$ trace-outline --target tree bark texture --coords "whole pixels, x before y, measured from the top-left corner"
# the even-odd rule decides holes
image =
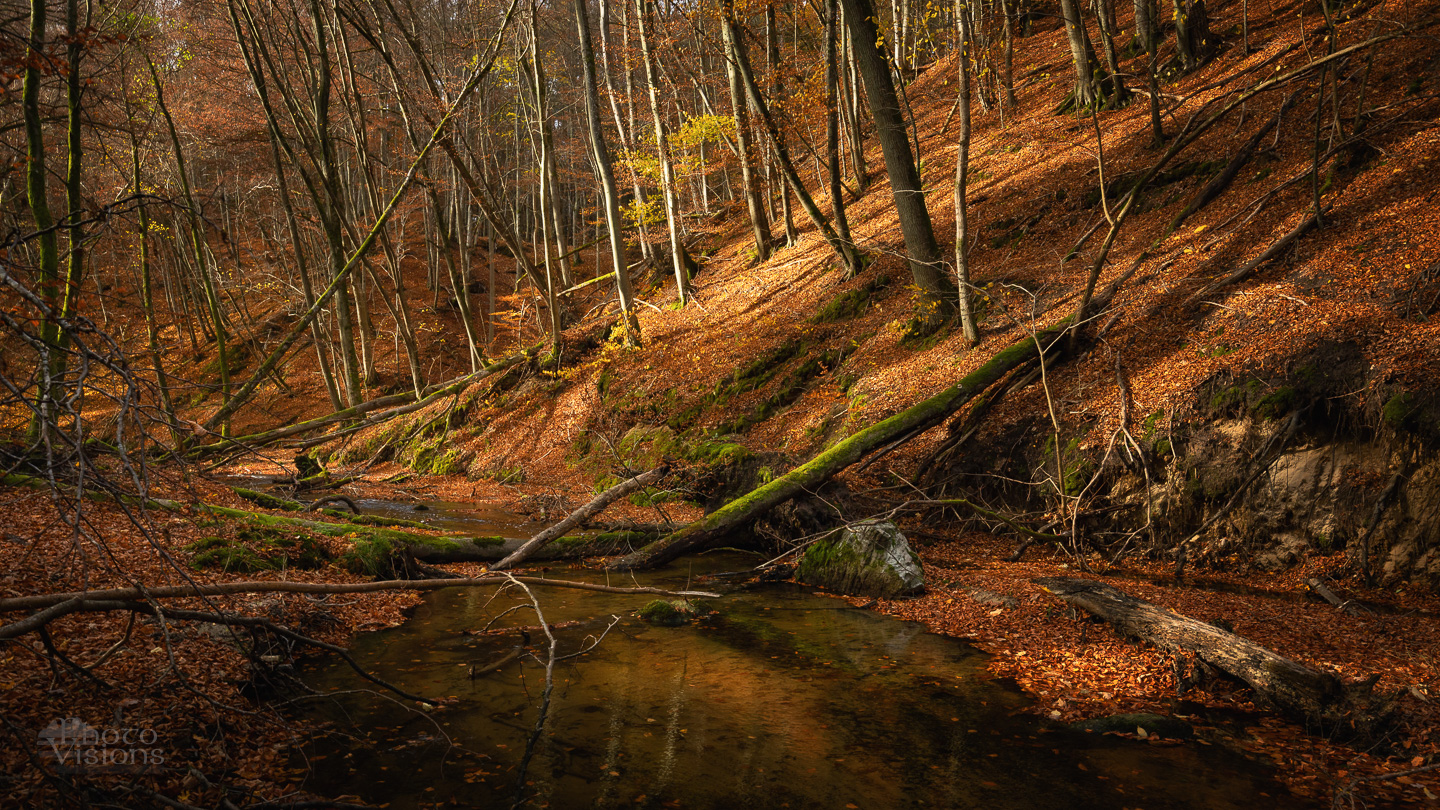
[[[1033,581],[1060,599],[1112,624],[1122,633],[1142,639],[1166,651],[1190,654],[1249,685],[1259,697],[1296,721],[1318,726],[1321,731],[1369,729],[1384,715],[1368,699],[1368,689],[1344,684],[1338,677],[1284,657],[1253,642],[1215,626],[1135,598],[1111,586],[1094,581],[1069,578],[1039,578]]]
[[[922,182],[910,145],[887,58],[880,43],[875,20],[876,14],[870,0],[842,0],[852,44],[884,155],[898,217],[913,277],[918,287],[931,299],[942,315],[948,315],[950,306],[946,298],[949,288],[941,268],[942,256],[933,232],[933,225],[926,206]]]

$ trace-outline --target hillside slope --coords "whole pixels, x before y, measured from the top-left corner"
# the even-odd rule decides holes
[[[1440,431],[1435,382],[1440,376],[1440,216],[1436,213],[1437,61],[1423,38],[1411,36],[1353,56],[1338,68],[1342,138],[1323,128],[1319,182],[1312,187],[1316,82],[1310,75],[1254,97],[1176,157],[1140,197],[1101,274],[1102,284],[1135,267],[1113,306],[1090,325],[1101,341],[995,405],[967,449],[928,465],[926,480],[947,490],[982,493],[1020,512],[1116,506],[1092,531],[1126,534],[1145,524],[1148,550],[1179,563],[1218,560],[1245,546],[1244,564],[1285,565],[1311,552],[1329,553],[1366,533],[1367,517],[1394,472],[1413,478],[1409,498],[1369,537],[1371,569],[1390,580],[1440,581],[1440,556],[1426,516],[1436,508],[1434,450]],[[506,382],[507,390],[476,390],[441,426],[398,443],[393,425],[333,449],[350,462],[395,456],[419,469],[588,490],[614,467],[729,443],[803,460],[834,441],[942,389],[1012,342],[1071,313],[1122,193],[1157,159],[1143,96],[1125,109],[1078,117],[1054,114],[1052,101],[1071,73],[1062,30],[1042,25],[1016,44],[1017,108],[976,114],[970,181],[971,268],[979,296],[982,341],[969,348],[957,329],[905,346],[900,328],[912,304],[903,250],[883,172],[848,209],[856,240],[874,261],[857,279],[845,280],[820,236],[803,226],[799,243],[756,265],[746,250],[744,212],[732,209],[704,239],[694,305],[678,311],[663,273],[641,292],[643,349],[604,342],[605,309],[569,330],[572,352],[557,369]],[[1248,57],[1230,35],[1213,62],[1163,88],[1168,133],[1182,131],[1260,80],[1304,65],[1309,57],[1293,23],[1301,3],[1251,10]],[[928,65],[909,85],[930,212],[942,238],[953,233],[954,61]],[[1168,233],[1176,214],[1263,128],[1257,149],[1219,198]],[[1435,3],[1372,7],[1367,18],[1341,26],[1342,47],[1373,33],[1373,20],[1434,21]],[[1244,279],[1209,290],[1307,219],[1318,188],[1325,226],[1305,234]],[[907,479],[946,436],[934,429],[866,471]],[[1276,462],[1263,491],[1227,508],[1260,448],[1310,453]],[[1215,31],[1239,29],[1238,7],[1213,10]],[[1226,520],[1207,527],[1206,544],[1181,542],[1223,508]],[[1132,452],[1121,428],[1144,447],[1145,465],[1120,460]],[[1363,87],[1363,127],[1353,117]],[[897,480],[880,475],[853,488]],[[1305,37],[1319,24],[1301,16]]]

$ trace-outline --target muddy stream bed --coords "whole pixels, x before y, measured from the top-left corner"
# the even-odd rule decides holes
[[[356,636],[351,653],[364,666],[414,694],[457,701],[431,713],[373,691],[339,660],[318,659],[306,667],[304,680],[328,695],[303,701],[305,718],[328,721],[334,731],[311,742],[298,766],[312,769],[305,788],[329,797],[350,796],[395,807],[548,807],[825,808],[1230,808],[1302,806],[1260,764],[1219,746],[1135,740],[1076,731],[1021,712],[1030,700],[1012,685],[986,677],[986,655],[966,644],[783,582],[737,590],[710,575],[751,567],[753,558],[725,552],[684,560],[666,569],[627,576],[552,564],[545,577],[723,592],[723,599],[695,600],[703,615],[684,627],[653,627],[634,614],[653,597],[535,588],[563,656],[578,652],[619,619],[592,651],[557,663],[551,704],[522,777],[520,765],[537,720],[544,683],[545,639],[528,607],[499,616],[524,600],[518,591],[493,598],[493,590],[451,589],[432,592],[401,627]],[[415,516],[456,531],[523,536],[522,519],[451,504],[430,504],[427,511],[367,502],[368,511]],[[530,652],[476,678],[471,673],[503,659],[520,644],[522,626],[530,627]]]

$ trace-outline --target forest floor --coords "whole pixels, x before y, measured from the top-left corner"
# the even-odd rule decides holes
[[[689,430],[712,430],[762,407],[776,383],[716,402],[711,395],[736,369],[794,340],[808,353],[853,345],[840,367],[828,368],[734,439],[752,450],[781,450],[801,458],[952,383],[1014,340],[1070,313],[1099,239],[1069,262],[1064,256],[1105,214],[1098,194],[1094,122],[1051,112],[1071,73],[1063,33],[1054,25],[1016,43],[1017,106],[1005,118],[977,111],[971,190],[975,283],[984,290],[981,344],[970,348],[955,329],[918,346],[903,345],[900,328],[911,307],[902,245],[883,176],[848,208],[857,239],[875,260],[857,280],[843,280],[823,242],[802,221],[800,242],[759,265],[748,254],[738,208],[714,220],[691,308],[642,308],[643,350],[609,344],[471,409],[466,425],[444,439],[465,458],[459,474],[385,482],[408,469],[389,461],[353,465],[366,476],[345,492],[402,500],[470,500],[536,514],[536,503],[584,503],[635,429],[661,430],[676,412],[699,405]],[[1370,806],[1440,806],[1440,771],[1376,779],[1437,762],[1440,742],[1440,595],[1407,587],[1367,588],[1345,577],[1342,594],[1370,608],[1354,618],[1304,594],[1305,577],[1340,571],[1344,556],[1314,556],[1283,572],[1203,571],[1176,583],[1171,565],[1126,558],[1116,563],[1037,546],[1020,563],[1006,563],[1015,541],[953,525],[909,525],[930,579],[924,597],[876,603],[873,608],[973,642],[994,656],[990,670],[1035,695],[1033,711],[1062,722],[1132,710],[1191,716],[1205,743],[1233,745],[1273,761],[1284,784],[1321,804],[1351,792]],[[1161,432],[1189,417],[1200,386],[1220,373],[1285,368],[1320,344],[1358,344],[1376,388],[1356,393],[1368,401],[1440,378],[1440,63],[1428,38],[1381,50],[1372,67],[1370,152],[1325,175],[1334,226],[1308,236],[1283,260],[1195,305],[1186,299],[1293,228],[1306,214],[1312,189],[1302,181],[1312,155],[1310,106],[1298,105],[1231,190],[1170,236],[1166,224],[1203,183],[1203,174],[1167,183],[1123,231],[1101,283],[1115,277],[1148,247],[1141,269],[1115,302],[1121,316],[1101,347],[1066,364],[1050,381],[1065,427],[1089,426],[1080,448],[1094,450],[1121,422],[1116,362],[1129,369],[1132,420],[1151,416]],[[189,627],[163,645],[155,625],[103,615],[62,618],[52,628],[53,643],[70,659],[92,663],[121,638],[134,638],[96,672],[112,685],[106,691],[50,664],[41,642],[5,645],[0,667],[12,744],[0,753],[5,772],[20,774],[34,746],[19,730],[57,716],[104,716],[157,731],[204,775],[182,774],[170,794],[203,806],[220,795],[207,778],[277,799],[297,780],[287,753],[305,730],[240,690],[256,675],[232,645]],[[1355,680],[1378,673],[1380,691],[1396,693],[1402,717],[1393,737],[1372,750],[1329,739],[1253,706],[1245,690],[1215,681],[1177,696],[1169,659],[1072,615],[1030,579],[1082,574],[1201,620],[1227,619],[1240,636]],[[146,535],[115,505],[89,504],[79,530],[65,522],[45,493],[0,487],[0,592],[9,596],[142,581],[172,583],[188,561],[184,548],[213,530],[193,514],[152,515]],[[1298,4],[1281,2],[1251,20],[1251,54],[1241,56],[1232,36],[1217,60],[1167,89],[1186,105],[1165,122],[1173,134],[1198,107],[1259,76],[1308,58],[1293,46]],[[328,642],[400,621],[416,596],[396,593],[330,601],[228,597],[218,607],[277,616]],[[927,188],[948,189],[954,171],[953,62],[940,62],[910,85]],[[325,414],[329,409],[310,351],[284,367],[289,392],[274,390],[235,420],[237,432]],[[1107,177],[1133,175],[1154,161],[1142,99],[1124,110],[1100,113]],[[1214,130],[1179,160],[1186,165],[1230,156],[1260,123],[1280,113],[1281,94],[1272,92]],[[453,317],[436,309],[416,316],[432,381],[466,371]],[[156,493],[184,500],[253,509],[219,483],[161,475]],[[997,429],[1046,410],[1046,392],[1036,387],[1003,401],[989,417]],[[935,430],[888,457],[874,474],[906,475],[942,438]],[[506,321],[488,352],[497,358],[538,337],[531,325]],[[1410,23],[1434,16],[1436,3],[1390,0],[1373,11]],[[868,289],[852,316],[822,324],[814,316],[842,296]],[[386,387],[402,386],[403,359],[377,343]],[[226,473],[269,474],[285,471],[283,453],[270,460],[231,464]],[[318,581],[359,581],[354,574],[334,567],[283,575]],[[4,786],[12,796],[58,788],[26,775]],[[640,296],[662,306],[675,296],[661,273]],[[168,667],[183,677],[183,688],[156,693],[150,687]],[[1015,608],[978,603],[971,588],[1013,596]],[[597,297],[574,308],[600,307],[571,336],[611,319]],[[929,195],[932,219],[950,221],[949,194]],[[1214,11],[1216,31],[1231,31],[1239,3]],[[698,514],[698,507],[674,501],[663,512],[679,523]],[[620,503],[610,515],[655,520],[650,509]],[[1347,45],[1369,34],[1356,23],[1341,27]],[[214,399],[193,404],[194,418],[213,408]],[[114,566],[87,565],[103,552]],[[202,377],[200,360],[181,374]],[[339,552],[345,539],[320,538]]]

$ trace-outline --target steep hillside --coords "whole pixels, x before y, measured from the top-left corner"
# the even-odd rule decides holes
[[[1102,285],[1133,269],[1110,310],[1096,315],[1081,356],[1055,359],[1045,375],[961,422],[974,435],[957,448],[937,429],[908,442],[851,482],[857,491],[913,478],[919,466],[935,492],[978,494],[1018,513],[1085,513],[1097,550],[1129,545],[1143,526],[1144,549],[1177,564],[1285,566],[1311,553],[1356,556],[1363,536],[1373,574],[1389,581],[1439,582],[1434,451],[1440,431],[1434,380],[1440,379],[1440,225],[1436,212],[1437,63],[1422,37],[1359,51],[1340,66],[1341,138],[1322,126],[1318,183],[1308,180],[1316,157],[1314,76],[1304,75],[1252,97],[1176,156],[1140,195],[1099,276]],[[873,260],[859,277],[847,280],[813,229],[764,264],[753,263],[738,210],[707,231],[693,306],[673,308],[673,280],[658,272],[641,295],[644,348],[625,348],[604,336],[605,307],[568,332],[571,348],[560,364],[472,393],[459,411],[405,443],[393,425],[331,449],[347,463],[396,456],[418,468],[587,490],[620,462],[637,467],[666,453],[700,459],[720,443],[803,458],[951,384],[1008,344],[1071,313],[1124,193],[1163,153],[1152,144],[1144,97],[1124,109],[1081,116],[1055,114],[1053,97],[1070,79],[1063,32],[1042,22],[1016,45],[1017,107],[977,114],[970,172],[971,267],[978,297],[982,342],[971,348],[956,328],[908,346],[901,335],[913,298],[884,173],[848,208],[857,242]],[[1248,57],[1231,35],[1211,64],[1164,87],[1167,133],[1183,133],[1260,81],[1303,66],[1309,57],[1294,26],[1300,3],[1251,12]],[[931,215],[936,223],[953,222],[954,60],[927,65],[908,86]],[[1244,162],[1221,193],[1171,233],[1170,223],[1239,154]],[[1324,220],[1236,280],[1226,278],[1264,255],[1309,216],[1318,190]],[[1369,520],[1394,473],[1406,476],[1407,496]],[[1239,5],[1212,11],[1215,31],[1239,29]],[[1428,20],[1434,5],[1396,5],[1396,19]],[[1356,23],[1342,27],[1342,47],[1374,32]],[[1300,17],[1307,38],[1318,22]]]

